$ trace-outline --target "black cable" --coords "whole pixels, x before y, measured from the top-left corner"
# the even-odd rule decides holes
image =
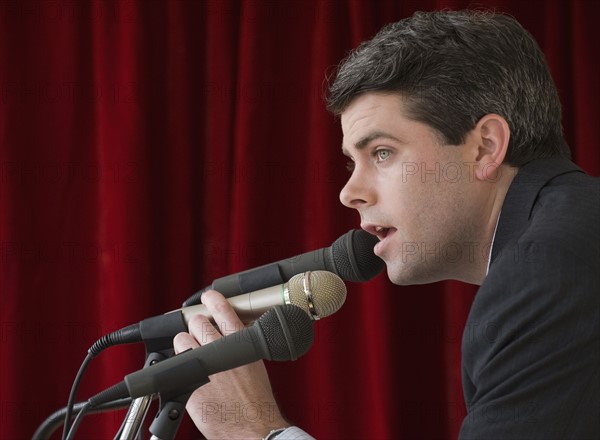
[[[66,407],[64,407],[56,411],[43,421],[32,436],[32,440],[49,440],[52,435],[64,422]],[[93,407],[88,412],[88,414],[99,413],[124,408],[130,405],[133,400],[130,398],[126,398]],[[73,407],[73,413],[78,414],[86,402],[78,402]]]
[[[89,364],[94,357],[95,356],[88,352],[87,356],[82,363],[78,372],[74,380],[69,396],[66,408],[63,429],[62,440],[67,440],[67,434],[69,431],[73,408],[79,384],[83,375]],[[78,413],[81,414],[81,411]]]
[[[74,404],[78,388],[84,373],[92,359],[102,351],[107,348],[117,344],[136,342],[141,340],[140,328],[139,324],[134,324],[104,336],[95,342],[90,348],[86,357],[82,363],[74,381],[72,386],[67,405],[66,410],[63,429],[62,440],[66,440],[67,433],[69,429]]]
[[[86,413],[91,407],[91,404],[88,402],[86,402],[75,419],[72,425],[69,430],[66,440],[72,440],[78,428],[78,427]]]

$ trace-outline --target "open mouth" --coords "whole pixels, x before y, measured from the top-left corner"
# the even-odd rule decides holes
[[[375,229],[375,234],[380,240],[384,239],[387,235],[390,229],[391,228],[388,228],[380,226],[376,226]]]
[[[378,225],[370,224],[372,225],[364,225],[363,228],[366,231],[378,237],[380,241],[383,240],[392,233],[396,230],[395,228]]]

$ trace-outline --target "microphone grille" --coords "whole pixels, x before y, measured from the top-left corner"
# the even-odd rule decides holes
[[[381,272],[385,265],[382,259],[376,256],[373,251],[374,246],[378,241],[377,237],[361,229],[355,229],[349,231],[337,239],[331,246],[332,260],[338,274],[345,280],[355,282],[362,282],[370,280]]]
[[[265,313],[256,321],[261,328],[268,348],[270,356],[269,360],[282,361],[295,360],[306,353],[310,348],[314,339],[313,322],[304,311],[293,305],[277,305]]]
[[[344,304],[347,292],[346,286],[341,278],[332,272],[324,271],[312,271],[296,275],[289,280],[288,287],[290,303],[297,306],[305,312],[310,315],[316,314],[317,318],[322,318],[330,315],[336,312]],[[313,312],[305,288],[308,288],[312,296]]]

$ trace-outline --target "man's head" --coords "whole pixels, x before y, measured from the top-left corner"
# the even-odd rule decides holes
[[[421,13],[386,27],[372,40],[363,44],[342,63],[331,90],[329,109],[341,117],[344,153],[352,160],[352,174],[340,195],[341,203],[360,212],[362,228],[381,238],[374,251],[386,262],[389,278],[396,284],[421,284],[447,279],[457,279],[477,284],[485,278],[490,248],[497,220],[510,184],[519,167],[536,158],[570,155],[562,134],[558,96],[541,52],[529,34],[513,20],[505,16],[471,12]]]
[[[387,25],[371,40],[363,43],[344,60],[330,89],[328,107],[334,114],[342,114],[354,99],[365,92],[395,92],[401,96],[409,118],[427,124],[436,131],[443,144],[458,145],[463,143],[467,134],[484,115],[491,113],[498,114],[506,120],[510,129],[510,141],[505,161],[510,165],[518,167],[536,158],[555,156],[569,157],[570,153],[562,135],[560,102],[542,52],[529,33],[510,17],[491,13],[468,11],[420,13],[409,18]]]

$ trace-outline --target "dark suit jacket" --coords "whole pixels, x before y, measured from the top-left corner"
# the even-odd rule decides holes
[[[572,162],[562,159],[542,159],[531,162],[520,169],[507,194],[496,230],[489,272],[474,300],[463,335],[463,385],[468,414],[462,424],[460,439],[600,439],[600,327],[600,180],[586,175]]]

